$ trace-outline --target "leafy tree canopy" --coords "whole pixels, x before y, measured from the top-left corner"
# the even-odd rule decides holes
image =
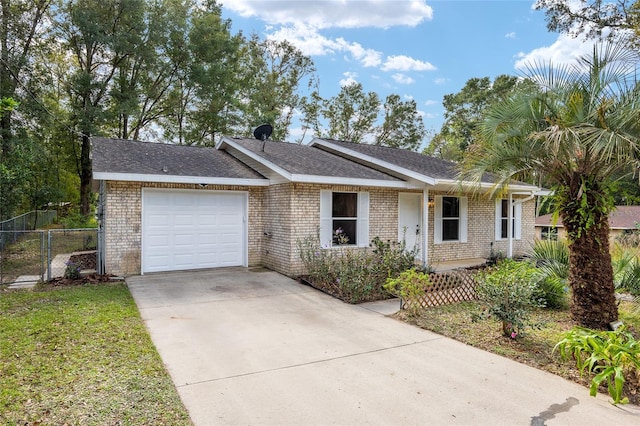
[[[316,136],[337,139],[359,143],[368,143],[412,150],[418,149],[426,134],[422,117],[417,110],[417,104],[413,99],[404,101],[396,94],[388,95],[383,104],[375,91],[366,93],[361,83],[354,83],[342,87],[338,95],[328,99],[321,98],[318,92],[313,92],[309,98],[304,98],[302,102],[303,117],[303,127],[310,129],[315,132]]]
[[[500,75],[492,82],[489,77],[469,79],[459,93],[446,94],[442,102],[445,109],[444,116],[445,120],[440,131],[432,139],[429,145],[425,148],[424,153],[448,160],[457,162],[461,160],[468,146],[473,142],[475,129],[480,121],[485,110],[497,102],[505,99],[512,94],[520,84],[518,78],[514,76]]]
[[[577,1],[569,0],[538,0],[535,4],[536,9],[545,11],[548,29],[555,32],[567,33],[573,36],[584,35],[589,38],[625,38],[629,41],[631,46],[640,47],[640,2],[636,0],[581,0]]]

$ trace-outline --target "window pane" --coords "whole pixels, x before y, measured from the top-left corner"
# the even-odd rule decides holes
[[[448,220],[443,220],[442,225],[442,241],[454,241],[459,240],[459,220],[455,219],[450,219]]]
[[[332,195],[332,217],[337,217],[341,218],[350,217],[357,218],[357,193],[346,193],[334,192]]]
[[[350,244],[354,245],[357,243],[356,226],[357,220],[333,220],[333,244]]]
[[[442,197],[442,218],[459,218],[459,199],[456,197]]]
[[[508,210],[509,200],[501,200],[501,238],[508,238]],[[512,232],[515,233],[515,206],[514,204],[512,215]]]
[[[507,218],[508,216],[508,200],[501,200],[501,217],[503,218]]]

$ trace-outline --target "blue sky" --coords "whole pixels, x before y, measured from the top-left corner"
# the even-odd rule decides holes
[[[265,38],[286,39],[312,58],[317,68],[321,96],[328,98],[337,94],[343,84],[353,81],[361,83],[366,91],[375,91],[384,99],[388,94],[396,93],[407,99],[415,99],[428,129],[439,131],[443,121],[442,96],[460,91],[469,78],[488,76],[492,79],[501,74],[519,75],[527,62],[551,61],[558,63],[569,61],[591,49],[592,43],[551,32],[546,29],[544,12],[534,10],[532,0],[438,0],[222,0],[223,17],[231,19],[233,32],[241,30],[246,34],[256,33]],[[295,140],[301,132],[295,123],[288,139]]]

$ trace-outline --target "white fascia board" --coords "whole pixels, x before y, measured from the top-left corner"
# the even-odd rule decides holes
[[[429,185],[436,185],[436,180],[430,177],[399,166],[395,164],[384,161],[343,147],[335,145],[328,141],[319,138],[315,138],[309,142],[309,146],[320,145],[341,153],[349,157],[355,158],[369,164],[375,165],[392,173],[401,174],[407,178],[414,179]]]
[[[489,190],[494,188],[496,184],[484,182],[479,184],[474,182],[460,182],[456,180],[447,180],[443,179],[441,180],[437,180],[435,186],[445,186],[453,188],[457,188],[461,187],[466,190],[471,190],[479,188]],[[511,184],[507,186],[507,192],[516,195],[549,195],[551,192],[532,185],[522,184]]]
[[[226,178],[212,177],[186,176],[147,174],[121,173],[99,172],[93,172],[93,180],[100,181],[100,180],[109,181],[133,181],[146,182],[169,183],[203,184],[222,185],[247,186],[269,186],[271,182],[267,179]]]
[[[228,146],[229,147],[259,163],[266,167],[272,171],[285,178],[286,180],[291,181],[292,174],[271,162],[265,159],[261,156],[247,149],[236,143],[231,139],[227,137],[223,137],[216,145],[216,149],[220,150]]]
[[[292,182],[301,183],[327,184],[334,185],[362,186],[373,187],[397,188],[408,189],[423,189],[425,184],[419,184],[403,181],[395,181],[372,179],[338,177],[311,175],[296,175],[292,175]]]

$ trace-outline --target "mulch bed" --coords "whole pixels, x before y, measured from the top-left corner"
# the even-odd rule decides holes
[[[74,279],[67,278],[63,277],[58,277],[51,279],[51,280],[40,285],[42,287],[40,288],[53,287],[80,286],[89,284],[93,284],[109,282],[113,281],[113,275],[103,274],[98,274],[94,273]]]
[[[94,252],[77,254],[71,256],[69,261],[80,266],[82,270],[95,270],[96,266],[97,256],[95,250]]]

